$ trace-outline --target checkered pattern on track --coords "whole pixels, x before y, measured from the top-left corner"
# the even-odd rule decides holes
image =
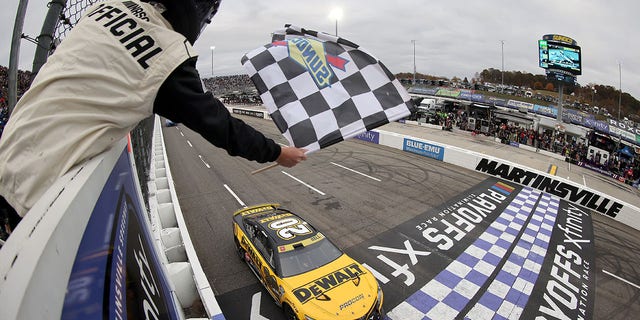
[[[512,202],[476,241],[432,280],[402,303],[389,312],[389,318],[394,319],[454,319],[470,302],[496,271],[496,267],[506,258],[505,269],[499,271],[497,277],[488,287],[486,298],[482,296],[476,307],[471,309],[467,317],[474,319],[491,319],[493,315],[501,316],[506,313],[508,318],[517,318],[519,311],[511,307],[510,303],[520,306],[519,298],[527,297],[532,287],[528,287],[525,283],[533,277],[528,271],[534,272],[536,278],[544,257],[559,204],[557,199],[550,200],[545,196],[538,206],[535,214],[527,224],[541,193],[531,188],[524,188]],[[523,251],[532,240],[537,247],[528,254]],[[512,287],[506,288],[498,282],[502,280],[513,283]],[[517,240],[519,242],[509,256],[508,251]],[[516,276],[505,276],[517,269],[519,271]],[[498,305],[494,298],[504,294],[505,299],[500,298]],[[527,261],[518,261],[521,256],[529,257]],[[506,289],[512,289],[518,292],[514,292]],[[516,299],[510,299],[517,295]]]
[[[466,316],[471,319],[519,319],[527,303],[539,274],[548,249],[559,206],[559,198],[544,193],[532,218],[504,266],[477,303]]]

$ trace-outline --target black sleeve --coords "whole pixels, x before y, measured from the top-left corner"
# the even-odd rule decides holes
[[[280,154],[280,147],[272,140],[267,138],[261,133],[237,118],[232,117],[224,105],[209,92],[204,93],[200,78],[196,68],[196,56],[187,60],[172,72],[160,88],[154,103],[154,112],[175,122],[182,123],[191,129],[197,132],[214,145],[224,149],[232,156],[240,156],[249,160],[254,160],[261,163],[275,161]]]

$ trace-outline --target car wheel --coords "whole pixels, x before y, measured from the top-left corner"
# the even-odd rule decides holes
[[[296,314],[295,314],[293,310],[289,305],[285,304],[284,305],[283,307],[284,311],[285,319],[290,320],[298,320],[298,318]]]

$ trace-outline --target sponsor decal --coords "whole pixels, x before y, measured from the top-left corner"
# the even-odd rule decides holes
[[[362,133],[355,136],[354,138],[364,141],[370,142],[375,144],[379,144],[379,133],[374,131],[367,131]]]
[[[472,94],[472,101],[481,102],[483,102],[485,99],[483,94],[479,94],[476,93]]]
[[[523,319],[592,319],[595,296],[595,268],[592,221],[589,213],[574,205],[567,203],[562,203],[552,235],[548,252],[538,280],[533,288],[531,298],[535,302],[527,305],[523,313]]]
[[[294,251],[297,246],[301,245],[304,247],[306,247],[325,238],[323,234],[322,233],[318,233],[304,240],[294,243],[279,246],[277,251],[281,252]]]
[[[575,110],[569,109],[564,109],[563,111],[563,115],[562,119],[571,123],[580,125],[584,125],[584,119],[586,118],[584,113]]]
[[[609,133],[609,124],[603,121],[595,121],[593,124],[594,129],[601,132],[605,133]]]
[[[515,109],[519,109],[521,108],[526,110],[529,111],[529,112],[534,110],[535,106],[534,104],[526,102],[515,100],[508,100],[507,105],[507,106]]]
[[[472,98],[472,94],[473,93],[464,91],[460,93],[459,97],[460,99],[471,100]]]
[[[403,150],[405,151],[414,153],[441,161],[443,161],[444,155],[444,147],[431,144],[424,142],[406,138],[405,137],[403,145]]]
[[[138,4],[131,1],[124,1],[123,3],[127,9],[129,9],[133,15],[140,19],[144,21],[149,21],[149,19],[146,13],[142,7]]]
[[[539,190],[559,197],[587,208],[615,218],[623,207],[623,205],[613,199],[609,199],[577,186],[540,174],[493,160],[482,158],[474,170],[481,172]]]
[[[484,102],[491,104],[502,106],[506,106],[507,105],[507,101],[506,99],[491,97],[484,97]]]
[[[418,88],[412,87],[410,88],[409,89],[409,93],[416,94],[432,95],[436,95],[439,89],[437,88]]]
[[[436,209],[425,212],[347,251],[356,260],[365,262],[364,266],[376,277],[385,293],[385,305],[392,306],[398,305],[412,293],[417,291],[442,271],[471,245],[507,207],[520,190],[520,186],[490,178]]]
[[[459,90],[455,89],[452,90],[448,89],[439,89],[436,94],[436,95],[440,96],[451,97],[458,97],[461,93]]]
[[[624,139],[630,141],[635,142],[636,136],[636,135],[631,132],[627,131],[626,130],[619,127],[611,126],[609,126],[609,133],[613,135]]]
[[[586,168],[599,173],[610,177],[614,179],[624,183],[625,182],[625,178],[624,177],[606,170],[604,170],[598,167],[596,167],[584,162],[578,162],[577,165],[581,167]]]
[[[294,215],[290,213],[282,213],[284,214],[279,214],[261,219],[259,221],[260,224],[262,224],[273,221],[285,218],[285,217],[289,217]]]
[[[303,304],[314,298],[317,298],[323,295],[327,292],[351,280],[359,279],[359,276],[367,273],[355,263],[323,276],[293,290],[294,296]]]
[[[558,110],[554,107],[538,105],[534,105],[534,111],[535,113],[547,116],[556,118]]]
[[[318,87],[320,89],[330,86],[332,78],[335,76],[332,66],[345,72],[345,66],[349,61],[341,57],[328,54],[325,49],[325,44],[319,40],[302,38],[272,42],[274,46],[287,46],[290,58],[297,62],[308,71],[311,76]]]
[[[561,35],[556,34],[550,35],[552,34],[548,35],[544,35],[543,38],[544,40],[548,40],[561,42],[575,45],[576,43],[576,41],[569,37]]]
[[[640,129],[628,125],[623,122],[618,122],[617,120],[613,119],[608,119],[609,123],[609,126],[614,127],[616,127],[633,135],[640,135]]]
[[[481,223],[510,195],[514,188],[503,183],[497,183],[484,192],[470,199],[461,205],[455,205],[442,211],[443,217],[439,221],[430,225],[422,230],[424,224],[417,225],[416,229],[421,230],[423,237],[432,243],[437,244],[437,248],[441,250],[449,250],[460,240],[473,230],[477,225]]]
[[[346,301],[346,302],[340,305],[339,308],[341,311],[346,308],[349,307],[358,301],[364,299],[364,294],[360,294],[355,297]]]
[[[245,216],[262,212],[274,210],[274,206],[262,206],[260,207],[247,209],[240,212],[241,216]]]

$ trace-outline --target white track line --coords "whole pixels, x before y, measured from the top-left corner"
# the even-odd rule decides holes
[[[300,183],[306,186],[312,190],[324,196],[325,194],[325,193],[304,182],[297,178],[284,171],[280,171],[284,174],[295,180]]]
[[[366,177],[375,181],[380,182],[381,180],[377,178],[373,177],[358,171],[354,170],[333,162],[329,162],[332,164],[339,167],[344,169],[355,173]]]
[[[618,276],[607,271],[603,269],[602,271],[606,274],[611,276],[617,279],[635,287],[635,288],[640,289],[640,286],[629,281]]]
[[[187,140],[188,145],[193,148],[193,146],[189,140]]]
[[[206,162],[205,161],[201,155],[198,155],[198,156],[202,162],[203,162],[206,167],[210,169],[211,168],[209,164]]]
[[[228,185],[225,184],[223,185],[227,190],[236,200],[241,206],[246,208],[247,207],[243,201],[233,192]]]

